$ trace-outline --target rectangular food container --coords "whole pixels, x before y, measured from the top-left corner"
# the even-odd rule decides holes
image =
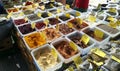
[[[89,52],[91,48],[93,48],[95,44],[94,40],[92,40],[91,37],[88,43],[86,48],[85,46],[85,48],[76,44],[75,41],[73,41],[72,37],[76,38],[77,41],[77,37],[80,38],[79,41],[80,41],[82,37],[83,35],[83,33],[80,33],[76,31],[77,32],[73,32],[72,34],[67,35],[68,38],[75,43],[78,47],[78,49],[79,47],[81,52],[82,50],[81,54],[84,55],[88,53]]]
[[[115,37],[118,36],[120,34],[120,31],[118,29],[115,29],[105,24],[99,24],[99,25],[97,25],[97,27],[99,30],[103,31],[108,34],[110,37]],[[102,28],[98,26],[106,26],[107,27]],[[107,31],[106,29],[108,29]],[[115,33],[113,33],[114,31]],[[110,29],[112,29],[110,30]],[[112,30],[112,31],[111,31]]]
[[[94,28],[90,28],[89,27],[83,30],[82,32],[86,34],[86,33],[89,33],[89,35],[87,34],[90,37],[96,42],[96,45],[102,45],[106,43],[109,41],[110,37],[107,33],[105,33],[105,31],[102,31],[104,34],[102,40],[99,41],[98,40],[96,40],[97,38],[95,39],[93,38],[94,37],[94,31],[96,29],[98,30],[101,31],[99,28],[95,27]],[[91,37],[90,34],[92,32],[93,34]],[[92,36],[93,36],[93,37]]]
[[[39,46],[45,45],[47,42],[46,39],[42,38],[41,34],[39,32],[36,32],[37,31],[27,34],[25,36],[22,37],[23,40],[27,48],[27,50],[31,52],[31,50],[38,48]],[[30,44],[28,45],[28,43],[26,42],[25,37],[28,37],[29,36],[29,37],[33,34],[35,35],[37,33],[37,35],[39,34],[40,36],[39,39],[33,39],[29,41],[29,43],[33,41],[37,41],[37,44],[34,43],[31,43],[32,46],[34,44],[34,47],[33,48],[30,46]],[[35,38],[34,36],[33,38]],[[38,37],[38,36],[37,36]],[[32,37],[31,37],[32,38]],[[41,39],[40,39],[41,38]],[[38,43],[39,42],[39,43]]]
[[[44,69],[42,68],[44,67],[39,66],[38,62],[37,61],[37,57],[41,55],[38,54],[41,54],[39,53],[43,51],[41,50],[48,50],[55,49],[53,48],[48,44],[47,44],[45,45],[44,45],[33,50],[32,50],[31,54],[35,64],[39,71],[44,71]],[[53,71],[60,68],[61,67],[62,67],[63,62],[60,55],[57,53],[58,57],[57,55],[57,59],[58,63],[55,65],[51,67],[46,70],[45,71],[49,71],[53,70]]]
[[[64,63],[68,63],[72,61],[73,61],[74,58],[78,56],[80,56],[81,52],[77,46],[76,45],[77,48],[77,52],[78,50],[77,54],[74,55],[69,58],[65,59],[62,55],[61,53],[60,55],[60,53],[55,47],[55,45],[57,45],[64,41],[69,43],[71,41],[66,38],[59,38],[59,39],[52,42],[51,45],[52,46],[54,47],[59,54],[62,58],[62,61],[63,59]]]

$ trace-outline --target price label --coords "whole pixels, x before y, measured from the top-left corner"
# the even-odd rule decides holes
[[[50,4],[51,7],[54,7],[53,4]]]
[[[73,67],[70,66],[67,70],[68,71],[74,71]]]
[[[73,60],[77,68],[79,69],[79,66],[82,62],[82,58],[79,56],[78,56],[73,59]]]
[[[18,15],[23,16],[25,14],[22,12]]]
[[[68,9],[70,9],[70,5],[66,4],[65,8]]]
[[[45,6],[41,6],[39,7],[43,10],[45,10]]]
[[[62,11],[59,9],[57,9],[57,12],[60,13]]]
[[[49,23],[49,20],[47,19],[45,19],[44,22],[46,24],[46,28]]]
[[[96,17],[91,15],[89,15],[88,20],[91,22],[95,22],[96,21]]]
[[[96,37],[103,38],[104,34],[103,32],[97,29],[95,29],[94,32],[94,34]]]
[[[57,19],[59,19],[59,16],[56,16]]]
[[[37,14],[38,17],[41,17],[41,13],[39,11]]]
[[[48,16],[52,16],[52,14],[50,13],[48,13]]]
[[[116,13],[117,9],[116,11],[116,8],[111,8],[110,7],[109,12]]]
[[[35,29],[35,23],[32,23],[31,26],[32,29]]]
[[[115,24],[114,21],[110,21],[109,26],[113,28],[116,28],[117,26],[116,22]]]
[[[120,63],[120,59],[116,58],[118,57],[112,56],[111,58],[116,61]]]
[[[73,28],[73,24],[70,22],[67,23],[67,24],[69,28]]]
[[[68,13],[66,13],[65,16],[69,18],[70,18],[70,14]]]
[[[61,5],[62,7],[63,4],[59,2],[58,1],[58,5]]]
[[[34,3],[33,6],[34,7],[38,7],[40,5],[38,3]]]
[[[43,31],[41,32],[40,33],[41,37],[44,39],[46,39],[46,35],[44,31]]]
[[[106,55],[105,53],[98,48],[95,48],[90,51],[92,52],[99,56],[104,58]]]
[[[90,39],[86,34],[84,34],[81,39],[82,42],[83,40],[83,43],[87,45]]]
[[[59,25],[57,23],[56,28],[58,32],[59,30]]]
[[[100,10],[101,8],[101,4],[98,4],[97,9]]]
[[[29,5],[25,7],[28,9],[32,9],[32,5]]]
[[[73,50],[74,49],[76,51],[77,51],[77,47],[75,43],[71,41],[70,40],[69,44]]]
[[[114,21],[116,19],[114,18],[111,16],[110,15],[107,19],[107,20]]]
[[[80,16],[80,12],[76,12],[76,16]]]
[[[53,55],[56,60],[58,56],[54,48],[51,49],[51,54]]]
[[[27,16],[26,18],[25,16],[25,22],[29,21],[28,20]]]
[[[12,12],[10,12],[7,16],[8,20],[12,15]]]
[[[83,22],[83,20],[79,18],[77,18],[77,22],[81,23],[80,24],[80,26]]]
[[[100,66],[104,64],[103,62],[98,62],[94,61],[92,62],[98,66]]]
[[[103,64],[103,62],[97,62],[90,59],[88,59],[88,61],[93,63],[97,65],[98,66],[104,65]]]
[[[51,2],[55,2],[55,0],[51,0]]]
[[[116,23],[116,25],[120,26],[120,20],[118,20],[114,23]]]

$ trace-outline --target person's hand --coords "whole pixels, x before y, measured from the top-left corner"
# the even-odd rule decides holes
[[[71,6],[73,9],[75,5],[74,4],[73,2]]]

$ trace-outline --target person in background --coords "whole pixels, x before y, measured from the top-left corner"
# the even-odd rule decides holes
[[[70,5],[71,8],[73,6],[71,5],[73,2],[73,0],[66,0],[66,4]]]
[[[74,0],[72,6],[75,10],[82,12],[86,12],[88,8],[89,0]]]
[[[6,10],[4,8],[1,0],[0,1],[0,14],[6,14]]]
[[[55,0],[57,2],[61,2],[64,6],[66,4],[66,0]]]

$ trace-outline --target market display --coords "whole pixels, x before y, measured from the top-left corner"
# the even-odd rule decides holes
[[[95,71],[96,70],[101,71],[99,70],[106,71],[119,71],[120,69],[120,16],[120,6],[116,3],[101,4],[100,7],[98,7],[90,6],[90,8],[88,12],[82,13],[77,11],[70,8],[66,4],[65,6],[61,4],[62,3],[47,1],[49,2],[32,3],[34,2],[27,2],[22,5],[21,8],[14,8],[16,7],[10,8],[5,9],[9,13],[8,17],[10,16],[13,21],[15,28],[17,28],[18,33],[25,44],[25,45],[33,59],[33,61],[37,69],[41,71],[52,71],[50,70],[59,71],[89,71],[87,70]]]

